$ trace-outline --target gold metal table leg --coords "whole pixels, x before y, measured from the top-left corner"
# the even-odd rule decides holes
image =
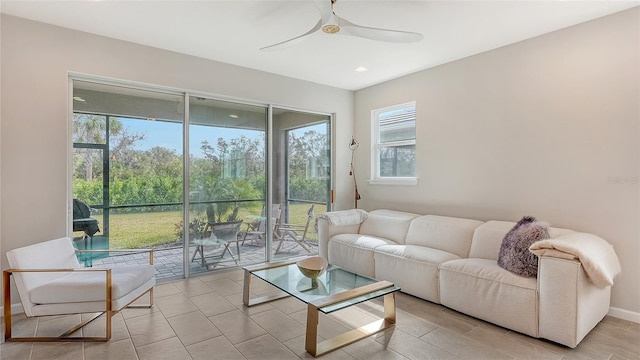
[[[279,299],[290,296],[288,294],[283,292],[264,296],[252,299],[250,297],[250,287],[252,275],[252,272],[260,270],[274,268],[292,264],[296,262],[298,258],[278,262],[261,264],[250,266],[243,268],[244,272],[243,293],[243,304],[248,307],[251,306]]]
[[[250,306],[250,287],[251,279],[252,275],[250,271],[246,269],[244,269],[243,294],[243,304],[246,306]]]
[[[319,308],[351,299],[393,286],[388,280],[374,283],[333,295],[308,303],[305,345],[305,350],[314,357],[322,355],[384,330],[395,326],[396,318],[395,290],[383,296],[384,310],[384,318],[380,319],[361,327],[344,333],[318,343]],[[266,269],[274,268],[295,263],[296,259],[282,262],[249,266],[244,268],[243,303],[247,307],[290,296],[286,293],[276,293],[252,299],[250,297],[250,288],[253,272]]]
[[[315,357],[322,355],[377,333],[394,326],[396,322],[395,292],[384,296],[384,318],[375,321],[359,328],[344,333],[318,343],[317,337],[319,318],[318,308],[311,303],[308,304],[306,332],[305,349],[308,353]]]
[[[250,289],[251,279],[252,275],[250,270],[244,269],[243,295],[243,304],[248,307],[279,299],[290,296],[287,293],[281,292],[250,299]]]

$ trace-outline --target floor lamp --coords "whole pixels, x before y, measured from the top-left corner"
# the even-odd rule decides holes
[[[354,160],[354,155],[359,146],[359,142],[354,138],[352,136],[352,139],[349,144],[349,148],[351,151],[351,162],[349,176],[353,176],[354,186],[354,205],[357,210],[358,206],[358,202],[361,198],[361,197],[358,191],[357,181],[354,166],[353,164]]]

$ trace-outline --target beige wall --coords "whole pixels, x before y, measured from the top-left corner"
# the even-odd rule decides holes
[[[148,47],[3,15],[1,19],[1,76],[0,161],[1,167],[0,236],[2,268],[7,268],[5,252],[14,248],[66,235],[68,188],[67,149],[69,145],[68,130],[68,71],[246,99],[254,101],[327,113],[336,113],[336,144],[347,144],[352,133],[353,123],[353,92]],[[336,177],[336,194],[351,191],[349,184],[347,154],[337,154],[337,173],[346,175]],[[336,197],[336,209],[350,206],[349,197]]]
[[[385,208],[480,219],[517,220],[525,214],[549,221],[554,226],[594,233],[613,243],[621,261],[623,272],[613,288],[612,306],[636,319],[640,319],[640,222],[639,144],[640,140],[640,9],[630,10],[420,72],[359,91],[355,95],[355,130],[361,145],[356,155],[359,188],[363,198],[360,204],[366,209]],[[364,180],[370,177],[370,110],[413,100],[417,102],[417,164],[418,186],[394,186],[368,185]]]
[[[527,213],[548,221],[555,226],[596,233],[614,244],[624,268],[614,287],[612,306],[640,314],[640,290],[636,284],[640,270],[639,177],[640,105],[639,12],[638,8],[424,71],[359,91],[355,95],[356,138],[362,143],[355,157],[363,208],[384,208],[484,219],[516,220]],[[71,71],[224,95],[324,112],[336,112],[337,134],[336,209],[351,207],[352,191],[348,174],[349,158],[340,144],[348,144],[352,130],[353,93],[275,75],[1,15],[0,160],[0,240],[2,268],[6,268],[5,251],[65,234],[67,197],[67,71]],[[369,176],[370,110],[416,99],[418,111],[418,187],[400,187],[365,184]]]

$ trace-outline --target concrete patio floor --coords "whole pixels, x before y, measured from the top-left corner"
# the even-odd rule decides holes
[[[196,244],[189,245],[189,275],[194,275],[214,272],[218,270],[226,270],[265,262],[266,256],[264,243],[253,242],[248,239],[240,248],[240,259],[237,264],[227,252],[221,260],[217,255],[221,253],[224,247],[214,248],[204,248],[206,266],[202,266],[202,262],[199,254],[191,261],[196,250]],[[160,283],[183,278],[183,268],[184,256],[182,247],[176,248],[154,249],[154,265],[156,273],[156,280]],[[139,264],[147,264],[149,260],[148,253],[138,253],[131,255],[120,255],[99,259],[95,259],[91,262],[91,266],[111,266]],[[297,244],[291,241],[286,241],[278,253],[273,255],[273,260],[281,260],[292,257],[307,255],[317,255],[317,242],[307,242],[312,252],[307,251]],[[234,257],[238,256],[234,242],[229,247]],[[275,243],[272,251],[275,251]]]

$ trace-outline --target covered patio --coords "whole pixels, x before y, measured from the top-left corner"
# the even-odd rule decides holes
[[[221,249],[205,250],[207,266],[202,266],[199,256],[189,263],[189,276],[207,273],[214,271],[232,269],[254,264],[265,262],[265,243],[254,242],[247,240],[240,248],[240,260],[237,264],[228,254],[218,260],[214,255],[220,253]],[[154,264],[157,282],[163,282],[183,278],[183,270],[184,256],[182,247],[171,247],[173,248],[158,249],[154,250]],[[132,255],[116,256],[92,260],[92,266],[141,264],[148,263],[149,259],[146,252]],[[278,254],[274,254],[273,259],[276,260],[305,255],[318,255],[317,243],[309,240],[310,253],[293,242],[286,242]],[[196,250],[196,245],[192,243],[189,247],[189,259],[191,259]],[[237,259],[237,251],[235,245],[228,247]]]

